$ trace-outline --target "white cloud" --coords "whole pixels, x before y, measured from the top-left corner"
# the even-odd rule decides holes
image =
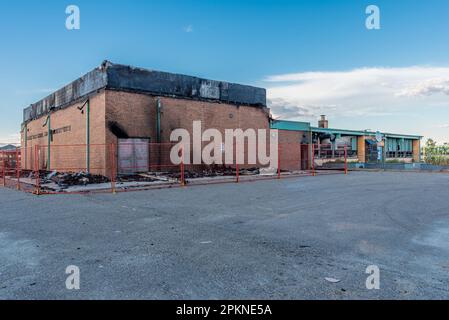
[[[442,124],[444,125],[439,125],[438,128],[444,129],[449,128],[449,124]]]
[[[381,116],[407,113],[412,109],[439,106],[449,107],[449,67],[412,66],[401,68],[365,68],[336,72],[310,72],[276,75],[267,77],[268,96],[273,115],[293,119],[315,118],[317,115],[324,114],[331,116]]]
[[[194,30],[192,25],[187,25],[189,26],[184,27],[184,32],[188,33],[192,33]]]
[[[10,134],[3,137],[0,136],[0,146],[10,144],[19,144],[20,142],[20,137],[21,139],[20,133],[16,133],[14,134]]]
[[[397,95],[402,96],[407,96],[411,97],[420,96],[429,96],[434,94],[438,94],[440,93],[445,95],[449,95],[449,77],[447,78],[439,78],[426,80],[413,86],[406,88]]]

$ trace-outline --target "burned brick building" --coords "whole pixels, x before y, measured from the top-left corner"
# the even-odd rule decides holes
[[[108,147],[115,145],[120,159],[120,144],[132,144],[137,142],[154,143],[169,143],[172,130],[182,128],[191,131],[193,121],[202,121],[203,129],[212,128],[220,130],[239,128],[244,129],[270,129],[270,112],[266,105],[266,89],[219,81],[208,80],[195,77],[156,71],[115,64],[105,61],[97,68],[38,102],[25,109],[21,134],[22,156],[22,169],[29,170],[36,168],[63,171],[87,171],[106,175],[111,169],[111,154]],[[150,157],[148,150],[140,150],[140,162],[145,166],[149,161],[144,157]]]

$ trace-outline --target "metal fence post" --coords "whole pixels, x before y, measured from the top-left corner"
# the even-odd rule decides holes
[[[36,184],[35,189],[35,194],[39,195],[40,193],[40,179],[39,160],[39,145],[35,145],[35,162],[34,160],[35,180]]]
[[[6,161],[4,158],[2,162],[3,162],[2,174],[3,176],[3,186],[6,187],[6,172],[5,174],[6,170],[5,168],[6,166]]]
[[[184,169],[185,171],[184,164],[184,147],[181,147],[181,155],[180,172],[180,178],[181,186],[185,186],[185,174]]]
[[[347,147],[345,144],[344,153],[344,162],[345,160],[344,164],[345,174],[348,174],[347,156],[348,155],[347,151]]]
[[[111,190],[112,194],[116,194],[116,184],[115,180],[116,172],[116,164],[115,147],[114,143],[111,143],[110,148],[111,165],[110,163],[111,171]]]
[[[278,175],[278,179],[281,179],[281,146],[278,142],[278,173],[277,171]]]
[[[19,165],[20,167],[19,160],[19,150],[20,149],[16,148],[16,167],[17,183],[17,190],[20,190],[20,169]]]
[[[236,183],[239,183],[239,177],[240,179],[239,174],[240,174],[239,169],[240,171],[239,167],[238,160],[236,160]]]
[[[312,175],[314,176],[316,175],[315,168],[315,144],[312,143]]]

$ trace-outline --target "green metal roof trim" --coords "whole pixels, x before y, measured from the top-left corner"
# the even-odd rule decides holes
[[[271,129],[285,130],[294,131],[307,131],[311,130],[313,132],[328,133],[345,135],[362,136],[375,136],[377,132],[369,131],[351,130],[341,129],[325,128],[311,127],[309,122],[304,122],[296,121],[278,120],[274,120],[271,124]],[[424,136],[414,135],[397,134],[389,133],[382,133],[385,137],[390,138],[406,139],[415,140],[421,140]]]
[[[328,133],[339,134],[347,135],[362,136],[375,136],[377,132],[369,131],[349,130],[341,129],[325,128],[311,127],[311,131],[314,132]],[[415,135],[395,134],[389,133],[384,133],[382,132],[383,135],[388,138],[399,138],[415,140],[420,140],[424,137],[423,136]]]
[[[306,122],[293,121],[277,120],[273,120],[271,124],[271,129],[283,130],[294,131],[309,131],[310,129],[310,123]]]
[[[394,134],[388,133],[383,134],[388,138],[406,139],[416,140],[420,140],[424,137],[422,136],[408,135]]]
[[[324,133],[341,134],[359,136],[369,136],[373,135],[377,134],[369,131],[365,131],[349,130],[341,129],[325,128],[311,127],[311,131],[314,132]]]

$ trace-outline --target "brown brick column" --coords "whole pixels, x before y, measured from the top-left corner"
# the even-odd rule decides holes
[[[358,161],[364,163],[366,162],[365,149],[365,136],[359,136],[357,139],[357,147]]]
[[[421,151],[420,140],[413,140],[413,158],[414,162],[420,162],[421,160]]]

